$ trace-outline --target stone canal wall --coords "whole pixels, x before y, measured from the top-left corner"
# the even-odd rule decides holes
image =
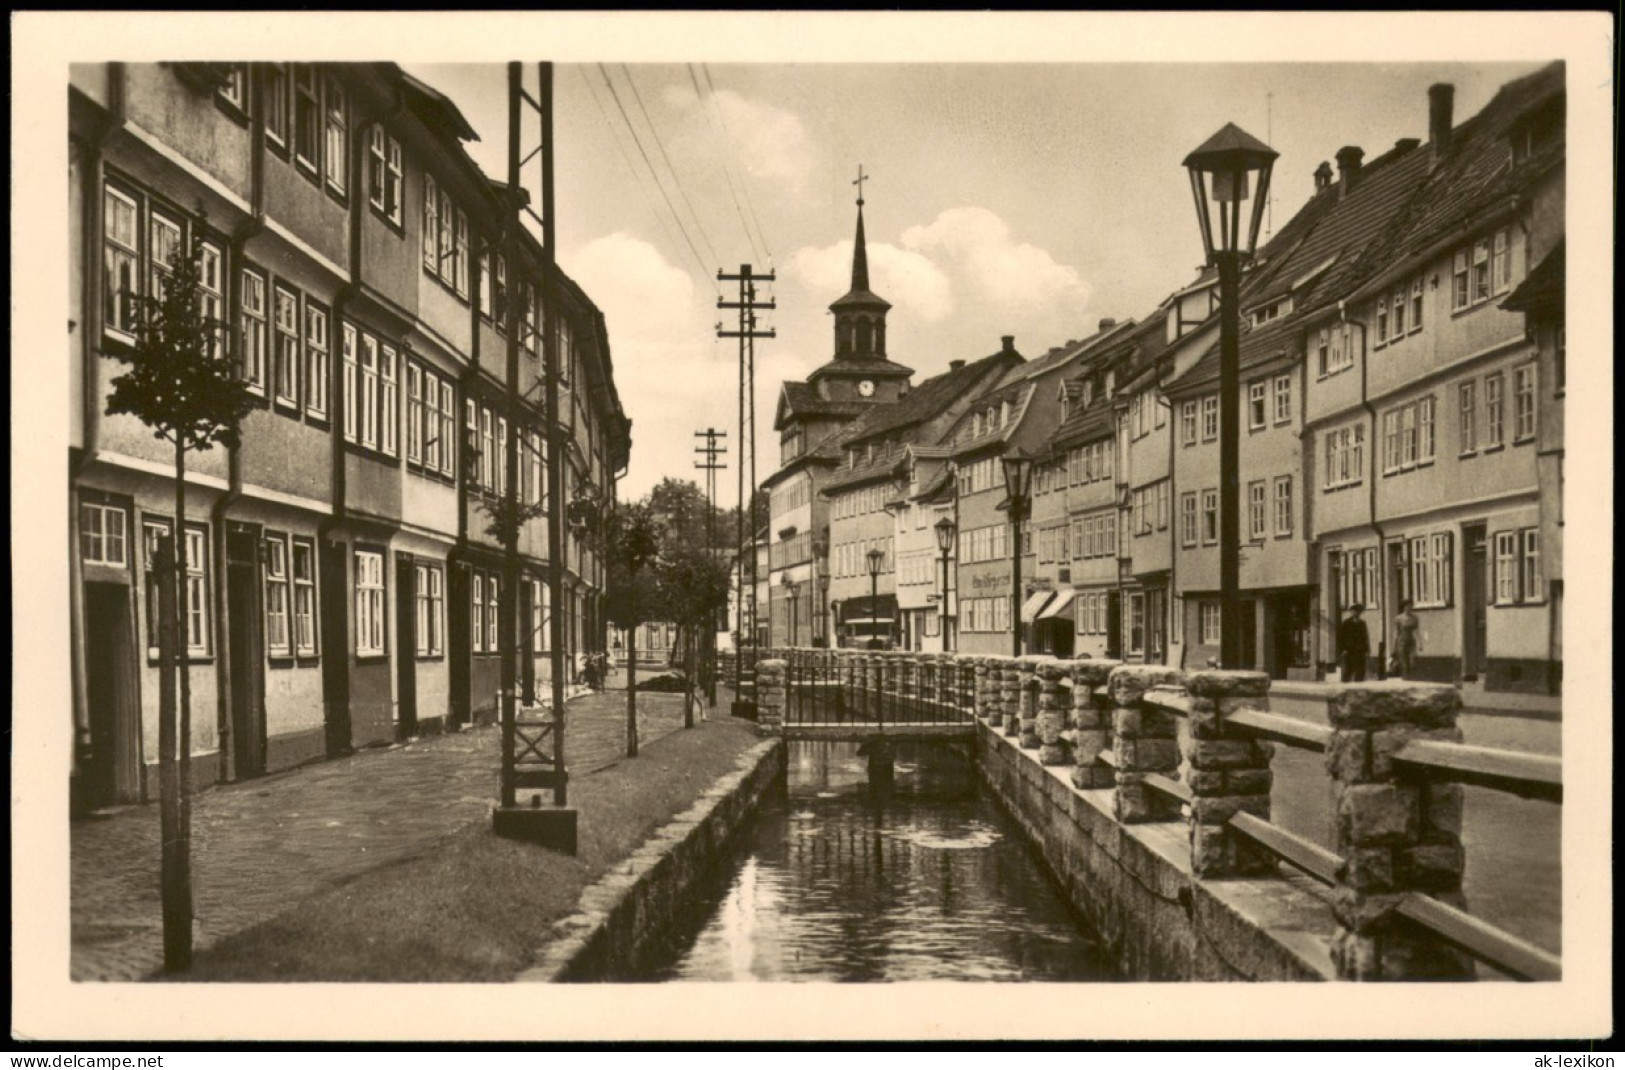
[[[977,765],[984,782],[1025,833],[1126,980],[1273,981],[1329,980],[1335,975],[1326,940],[1335,926],[1331,908],[1310,890],[1309,881],[1288,876],[1222,881],[1200,881],[1191,874],[1189,834],[1181,821],[1123,824],[1114,816],[1114,788],[1081,789],[1072,785],[1070,768],[1044,765],[1014,739],[984,723],[977,734]]]
[[[536,965],[518,977],[521,982],[625,980],[647,961],[652,950],[693,924],[692,896],[726,867],[738,836],[770,792],[783,790],[786,773],[786,744],[779,738],[764,739],[741,755],[735,770],[717,781],[689,809],[655,832],[636,852],[582,894],[576,913],[557,922],[554,939],[544,948]]]

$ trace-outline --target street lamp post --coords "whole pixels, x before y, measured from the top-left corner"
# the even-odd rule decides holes
[[[871,649],[878,649],[881,644],[873,629],[878,622],[877,589],[878,578],[884,559],[884,555],[882,551],[876,549],[868,551],[867,560],[871,582],[870,618],[871,626],[871,635],[868,646]]]
[[[1227,124],[1185,159],[1208,264],[1216,270],[1219,284],[1220,348],[1219,420],[1220,426],[1220,663],[1225,670],[1241,668],[1242,635],[1239,592],[1240,504],[1239,442],[1240,372],[1239,340],[1240,328],[1239,285],[1243,262],[1253,257],[1262,214],[1267,203],[1271,172],[1277,153],[1232,123]],[[1250,215],[1243,221],[1242,203],[1252,199]]]
[[[1022,601],[1021,558],[1021,525],[1024,519],[1030,487],[1032,460],[1018,446],[1002,457],[1011,527],[1012,575],[1012,608],[1013,654],[1019,657],[1022,653],[1021,605]]]
[[[942,579],[941,598],[939,608],[939,625],[944,651],[952,651],[949,632],[949,605],[950,583],[949,556],[956,533],[956,526],[951,518],[944,516],[935,524],[935,531],[942,564]]]

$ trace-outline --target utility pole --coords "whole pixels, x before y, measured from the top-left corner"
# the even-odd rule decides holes
[[[708,557],[714,561],[716,548],[715,527],[717,472],[728,467],[719,457],[727,452],[726,444],[717,440],[726,438],[727,431],[708,428],[703,431],[694,431],[695,438],[705,438],[705,446],[696,446],[695,451],[706,459],[694,462],[694,466],[705,471],[707,504],[706,525],[706,549]],[[716,671],[714,654],[716,625],[713,620],[704,639],[708,660],[707,683],[707,701],[714,709],[716,702]]]
[[[717,280],[739,283],[739,299],[733,303],[718,299],[717,308],[738,310],[738,329],[729,331],[718,325],[718,338],[738,338],[740,347],[739,394],[739,457],[738,465],[739,507],[738,527],[740,600],[737,613],[741,649],[735,659],[735,701],[740,702],[741,666],[746,634],[755,642],[755,595],[758,578],[755,545],[755,526],[752,505],[757,484],[756,473],[754,381],[754,339],[776,337],[775,329],[758,330],[756,311],[776,309],[776,301],[757,299],[756,281],[776,281],[776,273],[757,274],[747,262],[736,275],[718,271]],[[745,611],[748,582],[749,612]]]
[[[521,237],[525,212],[537,220],[542,230],[539,298],[542,305],[543,382],[546,388],[542,438],[546,452],[546,521],[547,525],[551,699],[550,719],[520,722],[517,709],[519,534],[522,512],[518,497],[518,445],[523,425],[519,379],[522,318],[520,286],[510,287],[505,317],[507,332],[508,435],[505,446],[504,540],[504,596],[500,603],[502,758],[500,805],[492,812],[496,834],[529,841],[574,855],[577,845],[577,814],[568,805],[564,734],[563,551],[564,498],[563,426],[560,420],[554,178],[553,65],[538,62],[536,97],[525,90],[521,63],[508,64],[508,164],[503,247],[516,284],[524,258]],[[521,194],[521,169],[539,155],[540,159],[541,216],[528,209]],[[522,115],[527,106],[538,115],[539,144],[527,154],[521,154]],[[516,803],[519,788],[553,788],[553,807],[543,808],[537,795],[526,808]]]

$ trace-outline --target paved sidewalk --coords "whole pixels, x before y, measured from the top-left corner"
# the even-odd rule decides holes
[[[468,823],[486,819],[497,794],[501,732],[487,727],[412,742],[207,791],[193,799],[194,946],[199,949],[286,910],[305,896],[378,866],[425,852]],[[142,979],[162,967],[159,872],[160,844],[158,806],[147,805],[74,821],[71,826],[71,977],[80,981],[124,981]],[[575,778],[616,761],[625,751],[625,692],[612,692],[578,698],[567,705],[567,761]],[[648,743],[682,726],[681,696],[639,694],[640,740]]]

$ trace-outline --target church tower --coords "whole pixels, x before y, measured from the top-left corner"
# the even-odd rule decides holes
[[[824,400],[838,402],[895,401],[906,393],[912,370],[887,360],[886,316],[892,305],[870,289],[861,182],[867,178],[859,169],[857,215],[850,290],[829,306],[834,319],[834,359],[813,372],[808,379]]]

